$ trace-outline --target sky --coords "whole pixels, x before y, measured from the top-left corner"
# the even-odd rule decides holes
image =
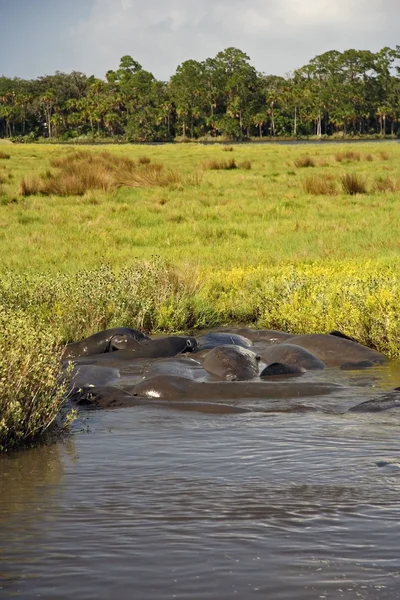
[[[179,64],[189,59],[203,60],[230,46],[238,48],[250,56],[250,62],[258,70],[267,74],[284,75],[306,64],[315,56],[333,49],[341,51],[351,48],[376,51],[385,46],[394,48],[399,42],[400,0],[0,0],[0,75],[32,79],[45,74],[50,75],[57,71],[70,72],[74,70],[103,78],[108,69],[117,69],[121,56],[130,55],[159,79],[168,80]]]

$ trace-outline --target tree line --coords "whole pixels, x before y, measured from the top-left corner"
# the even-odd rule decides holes
[[[59,72],[32,80],[0,76],[0,136],[24,140],[42,138],[69,139],[115,138],[135,142],[168,141],[185,138],[224,137],[237,140],[253,137],[397,134],[400,130],[400,45],[393,49],[386,47],[375,53],[365,50],[330,51],[315,57],[306,65],[283,77],[258,72],[250,63],[250,58],[241,50],[231,47],[204,61],[187,60],[178,67],[168,82],[158,80],[129,55],[122,57],[118,69],[107,71],[104,80],[75,71],[68,74]]]

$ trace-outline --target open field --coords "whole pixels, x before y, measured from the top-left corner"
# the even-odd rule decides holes
[[[58,386],[60,346],[111,326],[124,325],[155,331],[174,332],[239,322],[298,333],[325,332],[335,328],[393,357],[400,357],[400,219],[400,146],[396,143],[359,143],[286,146],[205,146],[193,145],[104,147],[83,149],[55,146],[3,144],[0,153],[0,324],[4,333],[0,341],[0,451],[35,439],[52,424],[63,402],[63,391]]]
[[[234,146],[230,153],[222,146],[176,145],[146,147],[140,146],[106,147],[112,155],[134,159],[145,156],[177,174],[177,180],[164,187],[117,187],[109,191],[93,190],[79,196],[36,195],[23,197],[18,194],[22,177],[47,172],[53,159],[75,151],[61,146],[6,146],[10,159],[0,160],[1,202],[0,252],[2,266],[25,271],[51,270],[68,272],[96,267],[104,261],[120,268],[136,258],[147,258],[157,255],[176,264],[186,263],[226,269],[233,266],[299,264],[312,261],[364,260],[397,261],[400,245],[399,195],[400,177],[400,146],[396,143],[297,146]],[[367,194],[348,195],[342,191],[341,177],[357,175],[366,186]],[[209,169],[211,162],[228,162],[233,159],[238,165],[247,162],[251,169]],[[105,152],[103,146],[89,151],[95,153]],[[301,166],[309,158],[315,166]]]

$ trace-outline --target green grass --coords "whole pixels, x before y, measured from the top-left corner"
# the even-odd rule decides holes
[[[199,185],[189,185],[184,178],[196,176],[206,161],[224,161],[222,146],[174,145],[146,148],[146,157],[181,175],[184,184],[164,187],[121,187],[111,192],[92,190],[81,196],[18,196],[19,185],[24,176],[33,177],[49,169],[51,160],[72,151],[68,148],[57,146],[12,146],[6,168],[14,177],[2,184],[2,198],[18,198],[18,203],[3,200],[0,209],[0,253],[3,267],[32,272],[47,269],[70,272],[85,268],[95,268],[105,261],[119,268],[136,258],[146,259],[156,254],[177,264],[188,263],[218,267],[254,265],[299,264],[318,260],[397,260],[400,235],[400,222],[397,218],[400,202],[399,194],[376,189],[375,181],[397,176],[400,147],[396,144],[358,144],[356,149],[362,159],[355,162],[336,162],[337,146],[330,144],[309,149],[309,155],[315,162],[314,175],[334,177],[340,192],[335,196],[306,194],[303,188],[308,169],[293,170],[293,163],[304,155],[303,147],[239,145],[235,149],[235,161],[251,161],[251,170],[202,170]],[[365,179],[370,194],[350,196],[340,191],[341,177],[354,174]],[[136,160],[144,154],[142,146],[107,147],[107,152]],[[363,158],[369,155],[374,157],[374,168]],[[103,148],[91,152],[103,152]]]

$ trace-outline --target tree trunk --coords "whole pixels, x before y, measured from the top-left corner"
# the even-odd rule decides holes
[[[322,133],[322,127],[321,123],[322,119],[321,118],[321,114],[319,113],[318,115],[316,127],[316,135],[319,137],[321,137]]]
[[[294,121],[293,134],[295,137],[297,134],[297,107],[295,107],[294,117]]]
[[[260,121],[259,126],[259,136],[261,139],[262,135],[262,124]]]

